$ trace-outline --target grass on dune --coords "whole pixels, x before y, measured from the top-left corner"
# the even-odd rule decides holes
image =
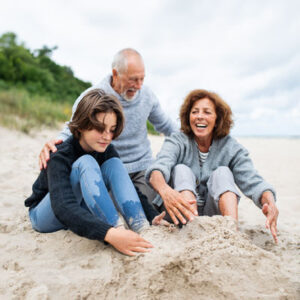
[[[59,123],[66,121],[71,117],[71,104],[51,101],[49,98],[35,95],[35,96],[30,95],[27,91],[23,90],[11,89],[4,91],[0,91],[0,124],[6,127],[16,129],[28,133],[33,129],[36,129],[42,126],[53,127],[57,127]]]
[[[60,124],[70,119],[72,112],[72,106],[67,102],[63,102],[53,101],[45,96],[31,95],[25,90],[12,89],[8,90],[0,90],[0,125],[9,128],[20,130],[28,134],[33,129],[37,129],[41,127],[50,127],[55,128]],[[153,126],[150,122],[147,122],[147,129],[149,134],[158,135]]]

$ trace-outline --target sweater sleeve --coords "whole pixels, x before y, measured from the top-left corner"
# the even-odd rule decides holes
[[[66,122],[64,125],[63,129],[62,130],[57,137],[57,139],[60,139],[64,141],[72,135],[70,131],[68,126],[69,122]]]
[[[171,172],[173,168],[177,163],[180,155],[182,151],[179,141],[176,137],[176,134],[174,134],[169,137],[166,137],[166,138],[159,153],[157,155],[156,159],[152,165],[147,169],[145,174],[146,182],[150,185],[149,181],[151,174],[154,170],[156,170],[160,171],[163,175],[166,182],[169,182],[171,176]]]
[[[149,116],[148,119],[153,125],[156,131],[157,131],[164,134],[165,135],[170,137],[171,133],[179,131],[177,125],[171,119],[162,109],[159,102],[158,98],[156,97],[154,93],[149,91],[151,98],[153,102],[153,106]]]
[[[62,130],[59,134],[57,138],[58,139],[62,139],[64,141],[69,137],[72,135],[70,131],[68,126],[69,122],[66,122]],[[73,105],[72,110],[72,115],[70,119],[70,121],[71,121],[79,103],[87,92],[88,92],[93,88],[91,87],[89,88],[83,92],[81,94],[76,100]]]
[[[26,207],[27,207],[31,208],[36,206],[40,201],[41,198],[42,200],[47,193],[48,193],[47,182],[46,170],[44,168],[40,173],[38,177],[34,183],[32,187],[32,193],[30,197],[26,199],[24,203]]]
[[[54,155],[49,162],[47,169],[48,179],[48,183],[52,208],[54,213],[58,220],[76,234],[91,239],[95,239],[103,242],[107,232],[112,226],[103,222],[98,218],[93,215],[87,210],[81,207],[74,195],[70,181],[70,177],[71,167],[68,163],[67,159],[61,155]]]
[[[252,161],[247,150],[243,146],[239,145],[239,146],[237,151],[233,157],[231,161],[229,166],[233,173],[235,181],[238,186],[245,195],[251,199],[259,208],[263,208],[261,204],[260,199],[263,193],[268,190],[272,192],[276,200],[276,194],[274,188],[261,177],[255,169]]]

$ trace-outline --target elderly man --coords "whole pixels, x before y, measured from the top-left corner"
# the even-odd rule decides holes
[[[123,107],[126,121],[124,129],[122,133],[113,143],[117,150],[121,159],[125,165],[134,184],[141,192],[147,196],[150,203],[155,196],[155,192],[146,184],[144,176],[146,169],[152,164],[152,152],[150,146],[150,142],[147,136],[147,119],[151,122],[157,131],[163,133],[168,136],[173,132],[178,130],[176,125],[171,120],[162,110],[157,98],[149,88],[143,85],[145,74],[145,69],[142,57],[135,49],[128,48],[120,51],[114,56],[112,67],[112,73],[105,78],[99,83],[83,92],[76,101],[73,107],[73,114],[76,109],[77,105],[88,91],[95,88],[99,88],[105,91],[106,93],[115,95],[119,100]],[[56,152],[55,145],[61,142],[71,135],[70,131],[66,125],[57,140],[53,140],[46,143],[40,154],[40,168],[46,168],[50,151]]]

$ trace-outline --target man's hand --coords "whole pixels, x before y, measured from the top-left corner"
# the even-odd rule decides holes
[[[138,234],[130,230],[125,229],[121,227],[120,227],[115,228],[113,227],[108,230],[104,240],[110,244],[121,253],[131,256],[135,256],[137,252],[143,253],[147,252],[151,252],[149,248],[153,248],[152,244],[144,239]]]
[[[192,201],[191,200],[187,200],[182,194],[168,186],[167,186],[162,191],[161,189],[160,194],[164,202],[165,207],[168,212],[174,223],[174,224],[178,225],[180,220],[182,224],[186,224],[186,219],[190,221],[191,221],[195,218],[193,217],[198,215],[198,212],[196,206],[195,207],[196,200]]]
[[[266,217],[266,228],[270,230],[272,235],[275,242],[276,243],[278,242],[277,235],[277,220],[279,213],[278,209],[277,209],[273,195],[270,191],[265,191],[267,192],[264,192],[261,198],[262,210],[263,213]]]
[[[171,225],[169,222],[163,219],[165,216],[166,214],[164,210],[160,215],[156,216],[152,221],[152,225],[157,225],[155,226],[162,225],[168,227]]]
[[[39,166],[40,170],[47,167],[47,162],[49,161],[50,157],[50,151],[55,152],[57,151],[57,148],[54,146],[60,144],[64,141],[60,139],[58,140],[52,140],[46,143],[40,153],[39,158]]]

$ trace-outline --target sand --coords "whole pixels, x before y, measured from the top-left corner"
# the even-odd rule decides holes
[[[69,231],[61,231],[49,234],[41,234],[32,230],[23,201],[31,192],[31,186],[39,172],[37,160],[38,154],[44,142],[56,135],[57,131],[46,130],[29,136],[22,133],[5,129],[0,127],[0,293],[0,299],[245,299],[300,299],[300,233],[299,229],[300,193],[300,139],[260,139],[246,138],[238,140],[249,149],[257,170],[276,188],[278,195],[278,206],[280,213],[278,225],[279,233],[279,244],[275,245],[270,234],[264,227],[265,218],[257,207],[249,200],[242,197],[239,208],[239,232],[236,232],[233,220],[228,217],[199,217],[183,228],[172,231],[162,227],[153,227],[142,233],[155,247],[150,253],[129,257],[120,254],[111,247],[97,241],[92,241],[78,236]],[[154,154],[158,151],[163,141],[163,137],[150,137]]]

